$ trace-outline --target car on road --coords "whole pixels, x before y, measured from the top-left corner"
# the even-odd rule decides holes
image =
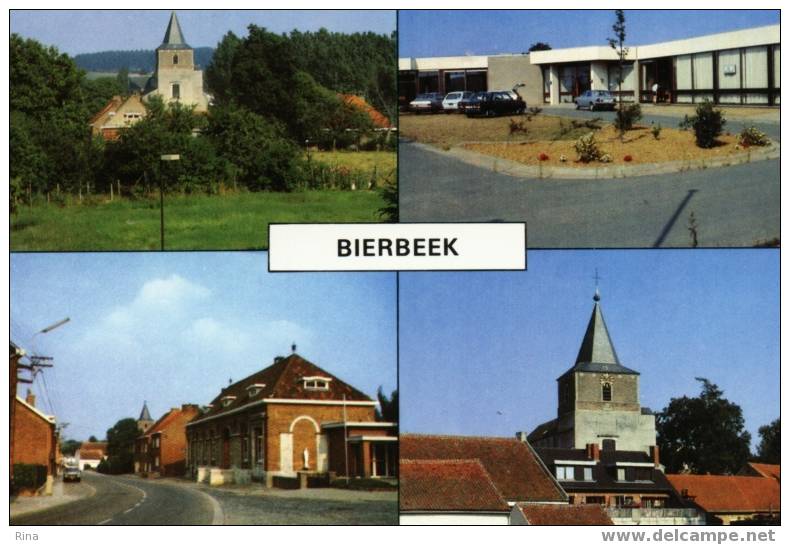
[[[442,102],[442,106],[445,113],[449,113],[458,112],[460,103],[464,100],[472,97],[474,93],[469,91],[449,92],[444,98]]]
[[[424,112],[434,113],[442,110],[442,104],[443,96],[439,93],[424,93],[416,96],[409,104],[409,108],[417,114]]]
[[[493,117],[498,115],[517,114],[523,114],[527,108],[527,104],[518,94],[513,91],[492,91],[490,92],[480,93],[466,104],[464,108],[464,112],[468,117],[479,116]]]
[[[615,110],[615,98],[610,91],[600,90],[588,90],[575,99],[576,107],[577,109],[584,108],[589,108],[590,111],[607,109],[611,110]]]
[[[63,482],[69,482],[71,481],[76,482],[81,482],[81,470],[76,466],[69,466],[64,469],[63,474]]]

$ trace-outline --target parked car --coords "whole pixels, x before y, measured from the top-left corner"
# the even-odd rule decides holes
[[[409,106],[411,110],[417,113],[426,112],[434,113],[442,110],[442,105],[443,95],[436,93],[426,93],[418,95],[414,100],[410,102]]]
[[[493,91],[479,94],[465,105],[464,111],[468,117],[477,116],[485,116],[492,117],[498,115],[517,114],[521,114],[526,111],[527,105],[525,101],[516,93],[512,91]]]
[[[442,102],[442,106],[445,113],[451,113],[459,111],[459,104],[465,99],[470,98],[475,94],[469,91],[450,92],[445,96]]]
[[[607,109],[614,110],[615,108],[615,99],[611,92],[604,90],[588,90],[575,99],[576,107],[577,109],[584,108],[589,108],[590,111]]]
[[[66,482],[72,481],[79,482],[81,481],[81,472],[78,466],[69,466],[64,469],[63,474],[63,481]]]
[[[462,99],[458,104],[458,111],[461,113],[465,113],[466,108],[471,102],[486,93],[482,92],[477,92],[475,93],[471,93],[469,97]]]

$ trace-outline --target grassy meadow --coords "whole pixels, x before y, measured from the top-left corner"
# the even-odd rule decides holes
[[[266,249],[268,245],[268,227],[269,223],[376,222],[383,221],[377,212],[385,203],[378,193],[373,191],[302,191],[289,193],[240,193],[217,196],[165,196],[165,250],[180,250]],[[111,202],[94,198],[90,204],[86,202],[64,206],[43,203],[30,207],[22,205],[11,219],[10,245],[12,251],[75,251],[160,250],[160,216],[158,199],[132,200],[118,198]]]

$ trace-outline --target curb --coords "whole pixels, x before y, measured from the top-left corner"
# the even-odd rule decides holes
[[[705,159],[686,160],[661,163],[648,163],[636,165],[597,166],[585,168],[576,168],[545,166],[534,166],[457,147],[445,151],[430,145],[417,142],[411,143],[421,149],[444,155],[448,155],[462,162],[499,173],[521,178],[590,180],[627,178],[663,174],[679,173],[696,170],[705,170],[709,168],[720,168],[753,162],[780,158],[780,145],[774,141],[768,146],[757,149],[751,148],[746,152],[728,156]]]

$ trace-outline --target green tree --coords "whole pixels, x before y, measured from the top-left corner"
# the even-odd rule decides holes
[[[212,94],[217,104],[228,104],[231,100],[233,95],[232,91],[233,61],[235,55],[242,42],[242,40],[232,32],[228,32],[222,39],[215,50],[211,62],[206,69],[205,73],[207,87]]]
[[[626,33],[625,16],[623,10],[619,9],[615,11],[615,22],[612,27],[614,36],[607,40],[611,48],[615,50],[619,60],[618,71],[618,102],[619,110],[622,111],[622,87],[624,66],[629,50],[625,45]]]
[[[394,390],[389,397],[384,393],[382,388],[380,385],[376,393],[380,408],[376,408],[376,418],[378,421],[393,422],[397,423],[399,419],[399,410],[398,389]]]
[[[108,463],[110,468],[110,472],[116,474],[125,473],[129,473],[133,471],[133,457],[135,440],[139,434],[136,420],[132,418],[125,418],[118,421],[114,426],[107,430],[107,444]]]
[[[780,435],[781,427],[779,418],[768,424],[759,428],[758,432],[761,438],[757,452],[759,460],[764,463],[777,464],[781,464],[781,444]]]
[[[129,71],[128,67],[125,66],[120,69],[116,75],[115,80],[117,85],[120,90],[120,95],[128,95],[130,84]]]
[[[60,448],[63,455],[68,456],[74,456],[77,450],[78,450],[82,443],[83,442],[75,440],[69,439],[61,442]]]
[[[530,47],[529,46],[528,52],[538,51],[542,51],[551,50],[552,48],[548,43],[540,42],[541,41],[533,43]]]
[[[714,384],[704,378],[696,378],[702,385],[702,390],[699,396],[690,398],[686,396],[671,399],[667,407],[656,416],[657,440],[662,460],[670,474],[686,469],[696,474],[735,474],[749,457],[750,434],[744,430],[744,421],[741,408],[723,397],[723,392]]]
[[[88,440],[90,442],[98,442],[98,440],[95,435],[91,435]]]

